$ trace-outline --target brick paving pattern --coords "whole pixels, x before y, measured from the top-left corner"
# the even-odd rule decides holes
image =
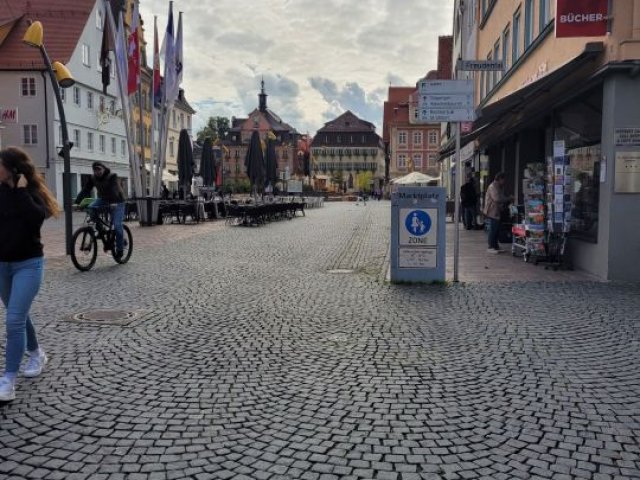
[[[38,379],[20,379],[17,401],[0,406],[0,478],[51,479],[267,479],[271,480],[392,479],[581,479],[608,480],[640,478],[640,323],[640,285],[591,282],[514,281],[468,282],[448,286],[392,285],[384,282],[389,234],[389,203],[370,202],[366,205],[330,204],[298,218],[257,228],[229,227],[219,222],[198,226],[167,226],[133,230],[137,248],[130,263],[120,267],[104,256],[89,273],[81,273],[52,253],[44,284],[33,311],[42,344],[51,356],[49,366]],[[141,312],[129,325],[97,325],[66,321],[69,315],[86,310],[120,310]],[[505,262],[540,276],[545,271],[510,258],[493,258],[486,262]]]

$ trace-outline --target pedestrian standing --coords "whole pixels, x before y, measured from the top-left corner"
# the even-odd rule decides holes
[[[47,362],[47,357],[43,349],[39,346],[33,322],[29,310],[42,282],[44,265],[41,237],[41,227],[45,218],[58,215],[58,204],[34,166],[33,161],[25,152],[17,148],[11,147],[0,151],[0,297],[6,309],[6,333],[5,374],[0,379],[0,401],[9,401],[15,399],[15,387],[18,371],[26,349],[29,358],[23,372],[26,377],[37,377]]]
[[[463,224],[467,230],[471,230],[475,228],[476,218],[476,207],[478,199],[478,195],[475,188],[473,177],[469,176],[466,183],[461,188],[460,196],[461,198],[461,204],[463,216]]]
[[[489,223],[488,242],[488,253],[496,254],[501,252],[498,241],[500,226],[500,221],[502,210],[506,204],[514,198],[504,194],[505,174],[501,172],[496,175],[495,179],[489,186],[486,193],[485,200],[484,214],[487,218]]]

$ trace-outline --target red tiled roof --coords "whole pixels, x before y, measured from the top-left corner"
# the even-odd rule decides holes
[[[390,129],[391,123],[409,123],[409,107],[410,98],[417,88],[413,87],[390,87],[388,91],[388,100],[384,102],[383,119],[383,141],[387,143],[390,139]]]
[[[44,68],[42,56],[38,50],[23,43],[22,39],[29,25],[29,20],[42,22],[44,30],[44,43],[47,51],[52,61],[59,61],[65,64],[69,61],[95,4],[95,0],[0,0],[0,9],[4,18],[21,17],[16,23],[4,42],[0,46],[0,69],[39,70]]]
[[[324,126],[316,133],[323,133],[329,131],[337,131],[344,132],[348,131],[359,132],[364,132],[375,131],[375,126],[370,122],[360,119],[349,110],[344,113],[333,120],[324,124]]]

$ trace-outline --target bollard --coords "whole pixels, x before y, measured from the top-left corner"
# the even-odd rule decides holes
[[[153,225],[152,212],[152,197],[148,196],[146,198],[146,220],[145,225],[147,226],[151,226]]]

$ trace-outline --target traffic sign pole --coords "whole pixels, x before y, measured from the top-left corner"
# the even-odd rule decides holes
[[[458,283],[459,253],[459,235],[460,201],[460,194],[462,170],[460,150],[461,150],[461,136],[460,131],[462,123],[458,122],[456,128],[456,140],[455,163],[454,192],[455,197],[454,210],[454,276],[453,281]]]

